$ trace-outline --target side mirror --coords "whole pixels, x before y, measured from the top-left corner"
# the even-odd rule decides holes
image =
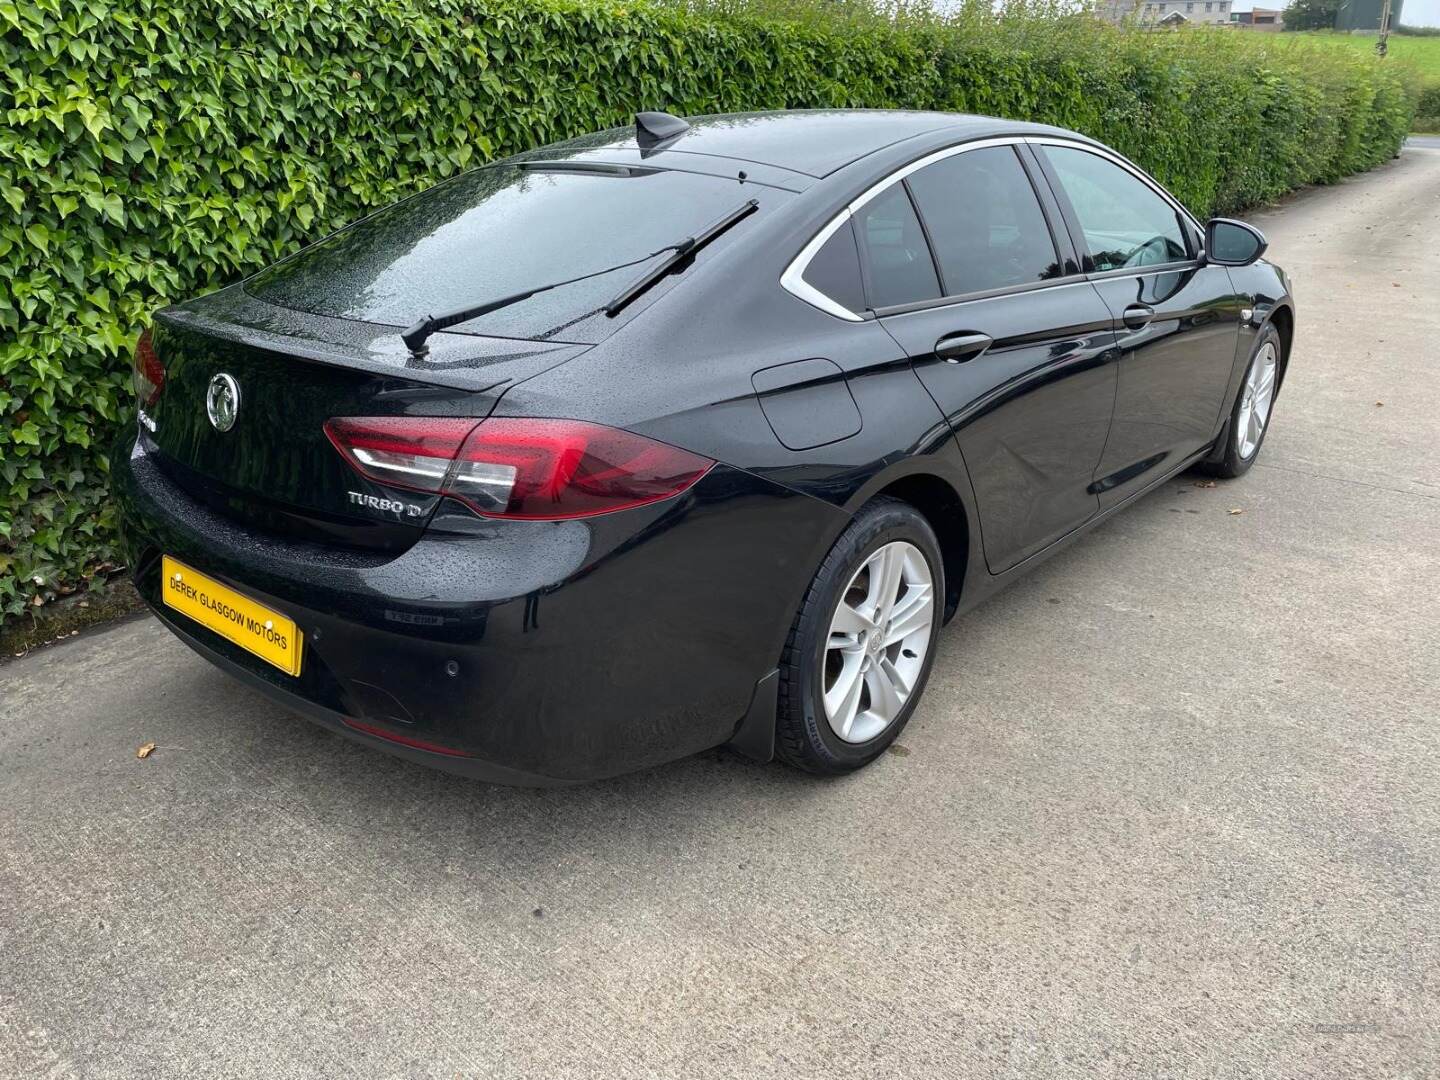
[[[1268,241],[1258,229],[1241,221],[1223,218],[1214,218],[1207,223],[1205,233],[1206,260],[1214,264],[1237,267],[1250,265],[1260,258],[1268,247]]]

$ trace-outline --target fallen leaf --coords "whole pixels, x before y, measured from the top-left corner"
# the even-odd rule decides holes
[[[1384,403],[1381,401],[1376,401],[1375,404],[1376,407],[1383,407]]]
[[[1194,486],[1201,488],[1212,488],[1216,487],[1216,481],[1212,480],[1206,480],[1202,481],[1196,481]]]
[[[1392,287],[1396,287],[1397,288],[1401,287],[1401,284],[1397,282],[1392,282]]]
[[[137,759],[144,759],[151,755],[156,748],[156,743],[152,741],[143,744],[137,749],[136,754]]]
[[[1227,513],[1232,516],[1241,514],[1244,512],[1242,508],[1230,508]]]

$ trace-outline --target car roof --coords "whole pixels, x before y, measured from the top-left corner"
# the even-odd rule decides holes
[[[1056,128],[977,115],[897,110],[836,109],[832,110],[793,110],[689,116],[690,130],[655,147],[641,148],[634,128],[615,128],[547,147],[546,151],[637,150],[658,166],[677,155],[701,155],[767,165],[819,179],[870,154],[910,138],[943,129],[958,138],[972,138],[992,134],[1055,133]]]

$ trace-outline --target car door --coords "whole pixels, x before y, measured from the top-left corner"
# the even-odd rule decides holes
[[[1118,503],[1155,481],[1214,440],[1235,359],[1242,305],[1225,267],[1202,263],[1199,234],[1180,208],[1136,172],[1109,156],[1074,144],[1048,143],[1035,145],[1087,273],[1117,321],[1122,352],[1111,434],[1093,480],[1103,508]]]
[[[991,573],[1001,573],[1096,515],[1100,504],[1091,484],[1109,429],[1116,383],[1114,321],[1102,298],[1083,276],[1058,219],[1058,207],[1047,197],[1048,213],[1015,144],[994,142],[954,148],[915,164],[888,185],[851,205],[869,307],[908,355],[917,374],[949,420],[972,481],[984,553]]]

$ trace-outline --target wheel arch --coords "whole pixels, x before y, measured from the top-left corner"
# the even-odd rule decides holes
[[[1270,314],[1266,324],[1275,326],[1281,340],[1280,370],[1276,388],[1277,392],[1284,382],[1292,347],[1295,319],[1293,308],[1288,304],[1278,304]]]
[[[966,507],[959,493],[949,481],[933,473],[915,472],[894,479],[872,493],[867,500],[880,496],[896,498],[911,505],[925,517],[934,531],[941,549],[945,586],[944,620],[948,621],[957,609],[964,584],[970,551],[971,531]]]

